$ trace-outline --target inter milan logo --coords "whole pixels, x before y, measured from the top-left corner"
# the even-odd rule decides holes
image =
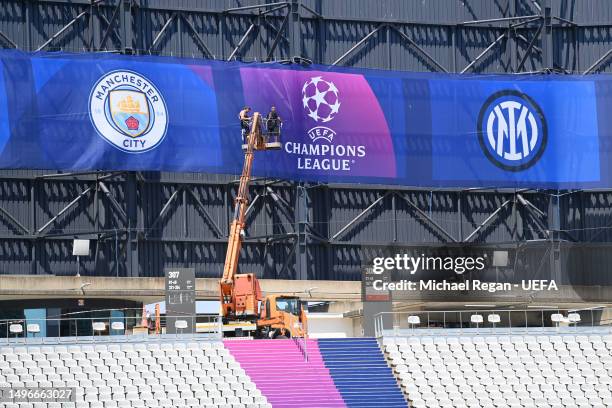
[[[478,134],[480,144],[484,152],[491,162],[502,169],[510,171],[519,171],[529,168],[537,162],[545,151],[547,140],[547,127],[545,118],[541,109],[528,95],[512,90],[506,90],[494,94],[486,101],[481,110],[478,120]]]
[[[90,118],[99,135],[114,146],[129,153],[139,153],[148,151],[158,146],[165,137],[168,123],[167,110],[163,97],[155,86],[146,77],[131,71],[122,70],[108,73],[98,80],[90,93]]]
[[[309,117],[318,122],[326,123],[332,120],[339,111],[340,106],[339,95],[339,91],[332,81],[326,81],[320,76],[312,78],[303,85],[302,94],[302,99],[303,105]]]

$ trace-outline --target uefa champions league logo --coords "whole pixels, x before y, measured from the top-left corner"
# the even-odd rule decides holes
[[[333,82],[324,80],[320,75],[312,78],[303,85],[302,92],[302,99],[303,105],[309,117],[318,122],[326,123],[332,120],[339,111],[340,106],[339,95],[339,91]]]
[[[305,115],[318,124],[307,131],[308,142],[288,140],[284,144],[284,149],[286,153],[295,157],[297,169],[301,171],[340,172],[350,172],[358,160],[366,157],[366,149],[364,145],[338,143],[336,139],[337,133],[329,123],[338,115],[341,103],[339,99],[340,91],[332,81],[325,80],[321,75],[308,79],[302,86],[302,99]]]
[[[135,72],[124,70],[118,70],[106,74],[98,80],[92,89],[89,100],[89,112],[91,121],[98,134],[106,141],[115,147],[129,153],[140,153],[148,151],[158,146],[163,140],[166,134],[168,121],[166,104],[161,94],[152,82],[143,76]]]
[[[481,109],[478,121],[478,134],[480,144],[485,154],[493,164],[505,170],[512,171],[519,171],[529,168],[539,160],[545,150],[547,139],[547,126],[542,110],[528,95],[512,90],[497,92],[487,100]]]

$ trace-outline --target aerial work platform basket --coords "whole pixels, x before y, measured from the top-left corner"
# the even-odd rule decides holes
[[[251,128],[252,133],[256,127],[260,131],[256,133],[256,138],[254,146],[254,150],[279,150],[283,147],[280,138],[281,134],[282,122],[277,122],[272,127],[268,121],[262,120],[261,115],[256,112],[253,118],[253,122]],[[246,151],[248,146],[247,143],[242,143],[242,150]],[[248,133],[245,139],[248,140]]]

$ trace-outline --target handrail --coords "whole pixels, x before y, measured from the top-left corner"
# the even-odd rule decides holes
[[[446,329],[448,335],[451,331],[453,335],[466,333],[475,334],[516,333],[528,331],[533,332],[555,332],[572,330],[576,332],[612,332],[612,319],[601,319],[610,315],[612,309],[604,306],[583,309],[569,308],[498,309],[479,309],[424,311],[406,311],[384,312],[379,313],[374,316],[375,337],[380,338],[386,335],[446,335],[439,329]],[[472,319],[473,315],[479,315],[483,318]],[[408,316],[413,317],[409,323]]]
[[[204,337],[214,339],[222,339],[222,327],[218,316],[176,315],[168,315],[162,317],[166,322],[170,319],[183,320],[190,323],[194,333],[184,333],[184,329],[176,328],[177,334],[171,334],[153,333],[150,325],[140,326],[143,316],[125,317],[107,316],[101,317],[72,317],[0,319],[0,344],[20,342],[39,342],[44,343],[57,339],[61,341],[68,339],[80,338],[84,337],[93,342],[102,341],[107,342],[114,338],[158,339],[169,337],[177,338]],[[198,332],[197,323],[206,325],[206,327]],[[56,331],[57,335],[45,335],[50,331]]]
[[[305,337],[292,337],[292,339],[298,348],[301,352],[304,358],[304,361],[307,362],[309,361],[307,349],[307,338]]]

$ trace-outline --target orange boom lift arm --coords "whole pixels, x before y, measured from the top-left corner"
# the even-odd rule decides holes
[[[237,274],[238,260],[242,244],[243,231],[245,226],[245,215],[248,204],[248,189],[251,177],[254,150],[265,150],[266,146],[261,130],[261,115],[255,111],[250,131],[247,137],[247,142],[245,154],[245,158],[237,195],[235,199],[233,219],[230,229],[228,245],[222,278],[220,282],[220,291],[221,311],[224,318],[244,318],[258,316],[258,303],[262,298],[261,290],[255,275],[251,273],[245,274]]]
[[[236,321],[254,323],[256,337],[273,338],[302,337],[306,336],[307,319],[300,299],[296,296],[280,294],[267,295],[264,299],[257,278],[253,273],[237,274],[238,261],[244,235],[245,221],[245,216],[248,205],[248,189],[251,177],[254,154],[255,150],[277,150],[281,148],[277,133],[271,136],[276,136],[276,141],[268,140],[269,135],[262,134],[262,117],[256,111],[253,116],[251,128],[247,138],[247,144],[242,146],[245,151],[245,158],[237,195],[235,199],[233,218],[228,239],[228,245],[222,278],[219,283],[220,291],[221,316],[224,324],[229,323],[231,327]],[[242,328],[235,327],[235,336],[242,332]],[[260,300],[263,305],[260,311]],[[233,330],[230,326],[229,334]]]

